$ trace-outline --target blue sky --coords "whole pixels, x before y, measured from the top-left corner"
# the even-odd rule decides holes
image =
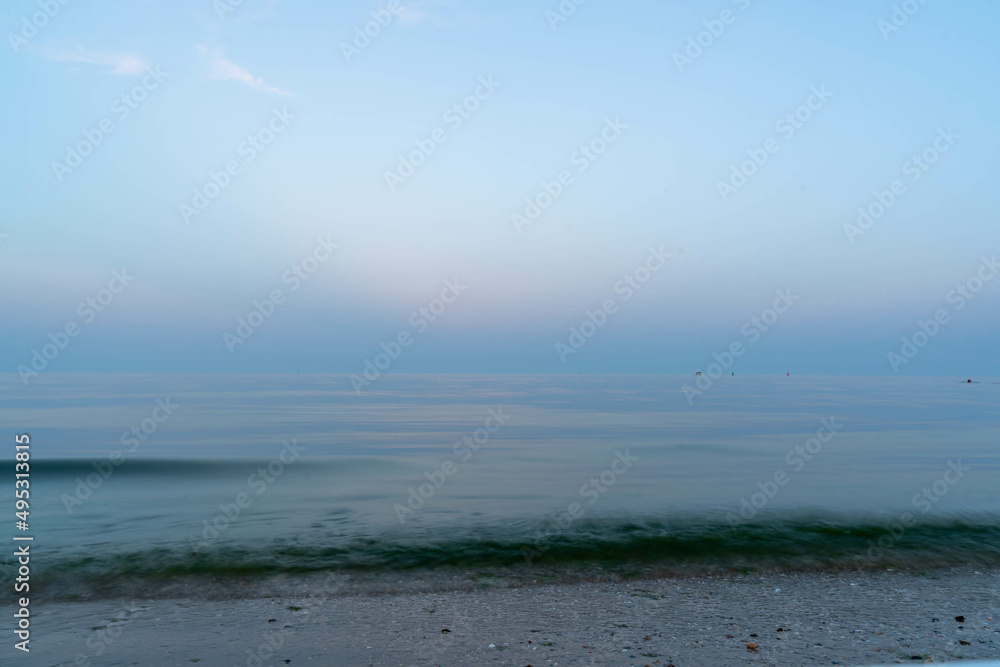
[[[987,282],[959,308],[951,294],[1000,249],[998,226],[1000,49],[994,35],[1000,7],[985,1],[911,3],[909,16],[889,2],[691,1],[613,3],[589,0],[558,21],[559,2],[402,1],[366,45],[355,36],[388,2],[247,0],[221,13],[222,1],[69,2],[27,29],[40,4],[16,0],[3,8],[1,175],[2,369],[14,372],[71,322],[80,330],[43,371],[282,371],[358,373],[403,332],[413,337],[387,372],[689,373],[738,342],[750,343],[743,326],[769,309],[781,289],[799,297],[735,362],[736,373],[999,375],[1000,280]],[[894,369],[887,358],[942,308],[949,317],[908,362]],[[227,346],[225,337],[277,288],[284,301],[240,344]],[[556,350],[609,298],[615,310],[564,362]],[[616,285],[646,263],[652,246],[673,256],[628,298]],[[316,251],[318,237],[339,245],[295,290],[282,276]],[[898,197],[860,236],[844,230],[898,179]],[[123,267],[135,277],[90,320],[79,304],[98,296]],[[439,298],[448,279],[466,286],[422,332],[413,316]],[[419,143],[435,148],[393,189],[385,178]],[[511,218],[557,189],[562,171],[567,183],[535,220],[519,229]],[[763,150],[767,159],[723,198],[718,184]],[[197,199],[232,163],[237,171],[197,215],[183,215]],[[53,165],[90,136],[101,140],[72,170]],[[936,161],[914,171],[911,158],[927,150]],[[800,113],[792,133],[783,117]]]

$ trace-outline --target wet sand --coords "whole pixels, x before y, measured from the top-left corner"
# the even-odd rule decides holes
[[[1000,570],[975,570],[970,568],[924,571],[757,573],[592,583],[546,584],[473,590],[364,595],[300,596],[218,600],[178,599],[36,603],[31,656],[13,650],[10,639],[0,649],[0,664],[63,665],[299,665],[648,665],[864,665],[1000,658]]]

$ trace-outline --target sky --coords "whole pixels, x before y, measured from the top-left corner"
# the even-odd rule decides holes
[[[716,362],[725,373],[999,376],[1000,284],[992,260],[998,254],[1000,47],[994,36],[1000,7],[986,0],[807,3],[785,0],[587,2],[436,0],[393,1],[165,0],[66,2],[13,0],[2,8],[0,219],[0,369],[33,383],[42,372],[333,372],[371,378],[382,373],[690,373]]]

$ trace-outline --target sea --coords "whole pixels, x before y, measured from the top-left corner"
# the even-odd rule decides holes
[[[1000,565],[1000,378],[929,377],[385,375],[364,386],[344,375],[43,374],[26,385],[15,374],[0,378],[0,452],[7,544],[30,544],[32,589],[45,599],[94,599],[119,596],[255,595],[301,589],[333,594],[688,573],[833,568],[927,568]],[[25,527],[16,526],[15,473],[27,472],[29,495]],[[30,439],[28,464],[15,470],[16,436]],[[0,574],[10,581],[17,566],[11,545],[0,557]]]

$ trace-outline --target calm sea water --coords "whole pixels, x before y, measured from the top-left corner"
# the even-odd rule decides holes
[[[1000,562],[1000,380],[968,384],[948,378],[722,377],[690,404],[681,388],[696,378],[653,376],[386,376],[358,395],[345,375],[49,375],[26,387],[13,375],[0,382],[0,421],[9,437],[1,458],[13,459],[15,432],[31,434],[31,530],[38,582],[57,595],[111,594],[124,582],[158,585],[177,580],[320,572],[395,572],[432,567],[505,568],[582,564],[705,565],[728,567]],[[13,488],[13,461],[5,464],[5,485]]]

